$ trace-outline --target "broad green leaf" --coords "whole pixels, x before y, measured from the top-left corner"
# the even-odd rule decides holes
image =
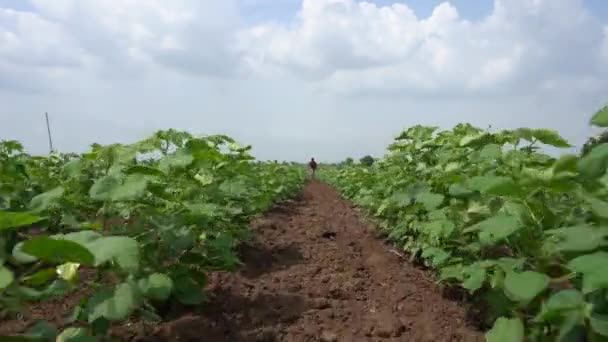
[[[136,308],[141,305],[142,299],[138,288],[130,283],[121,283],[112,290],[104,290],[95,294],[89,301],[87,306],[88,314],[88,321],[92,322],[100,318],[104,318],[110,321],[118,321],[127,319]]]
[[[57,234],[52,236],[53,238],[58,239],[63,239],[75,242],[86,246],[89,243],[98,239],[102,237],[100,233],[88,230],[86,231],[82,231],[65,234]]]
[[[42,236],[40,237],[36,237],[26,241],[23,245],[22,250],[26,253],[48,262],[55,263],[75,262],[86,265],[93,265],[95,262],[95,258],[87,248],[78,243],[66,240],[58,240]]]
[[[134,239],[129,237],[119,236],[111,236],[100,238],[86,244],[86,245],[95,257],[95,265],[100,265],[109,261],[115,261],[120,267],[129,272],[134,272],[138,270],[140,258],[139,251],[139,243]]]
[[[512,234],[521,229],[521,225],[515,216],[502,213],[498,213],[498,214],[465,229],[464,232],[468,232],[479,231],[480,242],[484,244],[488,244],[496,242],[508,237]]]
[[[425,192],[427,193],[422,193],[417,195],[416,197],[416,201],[424,205],[426,209],[430,211],[435,209],[441,205],[444,199],[444,196],[440,194],[431,193],[429,192]]]
[[[513,272],[507,273],[504,284],[505,293],[511,300],[519,302],[528,302],[532,300],[541,292],[546,289],[549,284],[549,277],[541,273],[530,271],[526,271],[521,273]]]
[[[60,186],[48,191],[40,194],[36,196],[32,199],[30,203],[29,208],[32,212],[41,212],[47,210],[51,205],[55,203],[63,196],[64,192],[64,188]]]
[[[608,218],[608,203],[599,199],[590,196],[586,196],[585,201],[589,203],[594,214],[599,217],[604,218]]]
[[[110,199],[114,201],[129,201],[134,200],[140,197],[144,194],[147,187],[148,181],[146,178],[136,175],[132,175],[128,176],[122,184],[118,185],[112,190],[111,194]]]
[[[46,340],[53,341],[56,339],[58,331],[55,327],[46,321],[39,321],[27,331],[27,336],[38,337]]]
[[[523,342],[525,337],[524,332],[524,326],[520,319],[516,318],[511,318],[501,317],[496,320],[492,329],[485,334],[486,340],[488,342]]]
[[[86,328],[69,327],[61,332],[56,338],[56,342],[94,342],[98,340],[95,337],[88,335],[88,332]]]
[[[159,167],[162,170],[167,171],[170,169],[181,169],[186,167],[190,165],[194,160],[192,153],[187,149],[183,148],[178,150],[174,153],[168,155],[161,159]]]
[[[592,327],[593,331],[603,336],[608,337],[608,315],[602,315],[595,313],[594,312],[589,319],[591,327]]]
[[[484,143],[487,140],[491,137],[491,135],[487,133],[478,133],[480,134],[470,135],[466,136],[460,140],[459,145],[460,146],[462,147],[476,145]]]
[[[579,291],[575,289],[567,289],[558,292],[552,295],[549,299],[546,304],[546,309],[552,311],[558,311],[571,310],[578,309],[583,307],[585,303],[583,294]]]
[[[12,283],[14,279],[13,272],[4,266],[0,264],[0,289],[4,289]]]
[[[23,278],[26,284],[30,286],[39,287],[43,285],[48,283],[50,280],[54,278],[55,274],[55,268],[49,268],[38,271],[32,275]]]
[[[0,231],[9,229],[22,227],[27,226],[43,221],[45,218],[36,215],[32,213],[26,212],[16,212],[0,211]]]
[[[142,175],[158,177],[164,177],[165,173],[159,169],[153,167],[142,165],[135,165],[137,166],[132,166],[125,170],[125,173],[129,175]]]
[[[175,289],[175,295],[179,302],[183,304],[190,305],[197,305],[201,303],[204,299],[201,287],[191,279],[187,277],[181,277],[177,279],[176,278],[174,283]]]
[[[601,127],[608,127],[608,106],[605,106],[597,112],[595,113],[590,122],[593,125]]]
[[[154,273],[147,278],[139,280],[138,284],[140,289],[144,296],[158,301],[164,301],[168,299],[173,289],[173,281],[167,275],[160,273]]]
[[[545,241],[546,245],[558,252],[581,252],[592,251],[602,246],[608,245],[606,238],[608,235],[608,229],[601,227],[597,228],[585,225],[579,225],[579,226],[560,228],[546,231],[545,233],[551,237]]]
[[[486,269],[479,267],[474,267],[473,269],[465,271],[466,273],[465,279],[462,286],[466,289],[471,293],[476,291],[481,288],[486,278]]]
[[[608,252],[599,251],[594,253],[580,256],[572,260],[568,263],[568,267],[573,271],[578,273],[583,274],[583,287],[582,289],[584,293],[590,293],[601,288],[608,288]]]
[[[24,252],[23,252],[22,248],[25,241],[21,241],[15,245],[13,249],[12,254],[16,261],[22,264],[29,264],[38,261],[38,260],[39,259]]]
[[[76,159],[68,162],[64,165],[63,170],[66,176],[71,177],[75,177],[79,175],[82,169],[82,160],[80,159]]]
[[[89,195],[93,200],[106,201],[111,199],[113,191],[120,185],[120,179],[114,176],[109,175],[98,179],[92,186],[89,191]]]
[[[591,179],[595,179],[600,177],[604,175],[608,166],[608,143],[603,143],[596,146],[586,155],[579,160],[578,165],[578,170],[582,176]]]
[[[469,188],[476,190],[484,194],[488,194],[500,196],[516,195],[520,193],[520,188],[511,178],[499,176],[478,176],[470,179],[468,183]]]
[[[583,293],[588,294],[593,292],[599,289],[604,289],[608,288],[608,275],[606,272],[606,267],[600,271],[587,273],[583,276],[582,291]]]
[[[553,174],[557,174],[561,172],[577,172],[577,164],[579,159],[578,156],[571,154],[565,154],[560,157],[553,165]]]
[[[570,269],[575,272],[583,274],[597,272],[595,271],[606,269],[608,270],[608,252],[600,251],[590,254],[586,254],[573,259],[567,264]]]
[[[454,231],[455,225],[452,221],[448,220],[434,220],[424,224],[424,233],[430,236],[436,237],[440,238],[447,237]]]
[[[440,273],[440,280],[443,281],[449,279],[456,279],[462,281],[464,278],[463,270],[463,266],[459,264],[455,265],[451,265],[446,267],[441,268]]]
[[[532,135],[537,139],[544,144],[549,145],[560,148],[567,148],[572,146],[554,130],[546,129],[534,129]]]
[[[462,198],[470,196],[475,192],[471,190],[460,184],[454,183],[456,184],[451,184],[449,188],[449,194],[454,197],[458,198]]]
[[[502,152],[502,148],[500,145],[496,144],[487,144],[480,152],[480,158],[489,160],[493,160],[498,158],[501,156]]]

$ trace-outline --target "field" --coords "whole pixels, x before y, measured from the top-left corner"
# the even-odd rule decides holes
[[[581,155],[563,155],[555,159],[538,151],[541,144],[562,148],[570,146],[557,132],[545,129],[519,129],[491,133],[463,123],[450,131],[416,125],[398,135],[385,157],[370,165],[321,166],[318,180],[309,180],[302,164],[256,162],[246,147],[225,136],[197,137],[173,130],[163,131],[132,145],[94,146],[85,154],[55,154],[45,157],[29,156],[16,141],[0,142],[0,310],[0,336],[3,340],[77,341],[120,340],[159,341],[484,341],[602,341],[608,340],[608,144],[599,143]],[[590,121],[598,127],[608,127],[608,108],[601,109]]]

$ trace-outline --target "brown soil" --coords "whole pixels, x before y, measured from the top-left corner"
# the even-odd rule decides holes
[[[374,226],[364,223],[357,212],[329,186],[313,181],[307,185],[299,198],[276,207],[253,224],[254,240],[242,245],[239,252],[244,265],[239,272],[212,274],[208,290],[209,302],[199,308],[170,308],[166,322],[153,326],[139,322],[130,322],[112,330],[119,340],[154,341],[423,341],[483,341],[483,335],[469,324],[464,306],[441,295],[442,291],[434,282],[431,274],[409,263],[388,245],[375,237]],[[28,319],[29,323],[1,322],[0,333],[21,331],[33,321]],[[44,309],[36,310],[32,318],[41,318],[40,312],[53,312],[53,316],[61,317],[61,302],[48,307],[45,302]]]
[[[253,225],[255,239],[241,247],[240,254],[245,267],[239,272],[214,274],[209,291],[211,298],[205,309],[164,324],[157,328],[154,337],[144,340],[191,341],[483,341],[482,334],[469,326],[463,306],[444,298],[441,289],[435,285],[430,274],[410,264],[392,251],[390,246],[375,238],[373,227],[364,223],[355,210],[330,187],[317,181],[306,185],[301,199],[274,209]]]

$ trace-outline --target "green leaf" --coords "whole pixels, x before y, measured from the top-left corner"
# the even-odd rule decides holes
[[[88,320],[90,323],[100,318],[104,318],[110,321],[118,321],[127,319],[136,308],[141,305],[142,301],[141,295],[137,287],[130,283],[121,283],[112,291],[107,290],[96,293],[89,301],[87,306],[88,314]]]
[[[608,252],[599,251],[594,253],[590,254],[583,255],[573,259],[567,264],[570,269],[575,272],[583,274],[595,272],[598,270],[604,269],[608,267]]]
[[[60,186],[48,191],[40,194],[36,196],[32,199],[30,203],[29,208],[32,212],[41,212],[48,209],[51,205],[55,203],[63,196],[64,192],[64,188]]]
[[[0,231],[9,229],[22,227],[27,226],[43,221],[45,218],[33,214],[28,212],[14,212],[0,211]]]
[[[47,340],[52,341],[56,339],[58,331],[55,327],[46,321],[38,321],[35,325],[28,330],[27,334],[28,336],[37,337]]]
[[[579,158],[578,156],[571,154],[567,154],[562,156],[553,164],[553,174],[557,174],[561,172],[577,172],[577,165]]]
[[[559,135],[557,131],[548,129],[534,129],[532,134],[536,139],[544,144],[549,145],[560,148],[567,148],[571,146],[566,140]]]
[[[89,336],[86,328],[79,328],[71,327],[62,331],[56,338],[56,342],[94,342],[98,340],[95,337]]]
[[[138,285],[144,296],[158,301],[164,301],[168,299],[173,289],[173,281],[167,275],[160,273],[153,273],[148,278],[139,280]]]
[[[604,218],[608,218],[608,203],[599,199],[589,196],[585,196],[585,201],[589,203],[594,214],[599,217]]]
[[[444,196],[440,194],[437,194],[429,192],[427,192],[416,195],[416,201],[424,205],[426,209],[430,211],[435,209],[441,205],[444,199]]]
[[[449,194],[454,197],[458,198],[462,198],[470,196],[475,193],[461,184],[454,183],[456,184],[451,184],[449,188]]]
[[[192,153],[187,149],[179,149],[174,153],[167,155],[162,159],[160,160],[159,167],[162,170],[167,171],[170,169],[181,169],[186,167],[190,165],[194,160]]]
[[[468,183],[469,187],[474,190],[481,192],[483,194],[488,194],[500,196],[517,195],[522,191],[517,184],[512,179],[508,177],[496,176],[477,176],[470,179]]]
[[[24,242],[26,241],[23,241],[16,244],[13,249],[12,254],[16,261],[22,264],[29,264],[38,261],[38,258],[37,258],[26,253],[22,250]]]
[[[39,271],[30,276],[23,278],[26,284],[30,286],[39,287],[49,282],[55,276],[56,272],[55,268],[48,268]]]
[[[496,320],[492,329],[485,334],[486,340],[488,342],[523,342],[525,337],[524,332],[524,326],[520,319],[516,318],[509,319],[504,317],[501,317]]]
[[[595,179],[600,177],[604,175],[608,166],[608,143],[603,143],[596,146],[586,155],[579,160],[578,165],[578,169],[581,175],[582,176],[591,179]]]
[[[589,319],[591,327],[592,327],[593,331],[603,336],[608,337],[608,315],[602,315],[595,313],[593,313]]]
[[[138,270],[140,258],[139,245],[135,239],[129,237],[117,236],[111,236],[109,237],[103,237],[88,243],[86,245],[95,257],[95,265],[97,266],[109,261],[115,261],[120,267],[129,272],[134,272]]]
[[[93,265],[95,262],[95,258],[87,248],[78,243],[66,240],[61,240],[53,239],[48,237],[40,236],[28,240],[24,243],[22,248],[23,252],[36,257],[42,260],[54,263],[74,262],[86,265]]]
[[[479,231],[479,236],[480,242],[487,245],[488,244],[494,243],[506,238],[521,229],[521,224],[515,216],[503,213],[498,213],[498,214],[465,229],[464,232],[468,232]]]
[[[135,175],[131,175],[133,176],[128,176],[122,184],[115,187],[112,191],[110,200],[115,201],[128,201],[135,200],[139,198],[144,195],[148,184],[148,180],[143,177]]]
[[[605,106],[597,112],[595,113],[590,122],[593,125],[601,127],[608,127],[608,106]]]
[[[583,287],[582,289],[584,293],[590,293],[602,288],[608,288],[608,252],[600,251],[593,253],[580,256],[572,260],[568,264],[568,268],[577,273],[583,274]]]
[[[14,278],[13,272],[7,268],[3,265],[0,265],[0,289],[3,289],[7,287],[13,282]]]
[[[132,166],[125,170],[125,173],[129,175],[142,175],[158,177],[164,177],[165,173],[159,169],[153,167],[141,165],[135,165],[137,166]]]
[[[89,191],[89,195],[93,200],[104,201],[111,200],[113,190],[120,185],[120,180],[114,176],[109,175],[98,179],[91,187]]]
[[[486,269],[476,266],[471,269],[466,271],[465,281],[464,281],[462,286],[466,289],[471,293],[476,291],[481,288],[486,278]]]
[[[505,293],[511,300],[519,302],[528,302],[532,300],[541,292],[546,289],[549,284],[549,277],[540,273],[532,271],[526,271],[521,273],[513,272],[507,273],[505,280],[504,287]]]
[[[500,145],[496,144],[487,144],[480,152],[480,158],[488,160],[492,160],[496,159],[500,157],[502,153],[502,148]]]
[[[174,280],[176,298],[183,304],[190,305],[197,305],[201,303],[204,299],[201,287],[195,282],[191,279],[187,277],[181,277]]]
[[[579,225],[579,226],[560,228],[546,231],[545,233],[551,237],[551,238],[545,241],[545,245],[549,246],[558,252],[583,252],[592,251],[600,247],[608,244],[606,238],[608,235],[608,229],[604,228],[597,228],[585,225]]]
[[[549,299],[546,304],[546,309],[552,311],[558,311],[571,310],[578,309],[583,307],[585,303],[583,294],[579,291],[575,289],[567,289],[558,292],[552,295]]]

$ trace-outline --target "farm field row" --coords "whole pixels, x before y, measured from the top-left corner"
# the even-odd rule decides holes
[[[484,307],[488,341],[605,341],[608,337],[608,181],[606,174],[608,162],[608,144],[600,143],[588,149],[581,155],[567,154],[554,158],[540,152],[541,144],[561,148],[571,146],[555,132],[545,129],[523,129],[489,132],[464,123],[451,130],[438,131],[436,127],[415,126],[404,131],[389,148],[387,156],[368,167],[361,165],[343,165],[324,172],[323,178],[338,188],[342,195],[367,211],[378,223],[383,233],[414,259],[422,259],[426,265],[437,270],[439,281],[462,287]],[[608,108],[603,108],[592,118],[591,124],[601,127],[608,127]]]
[[[235,270],[240,264],[233,248],[249,236],[248,225],[252,218],[267,210],[275,203],[293,196],[303,187],[305,176],[304,168],[296,165],[258,162],[248,154],[249,147],[243,147],[227,136],[196,137],[184,132],[167,130],[133,144],[94,145],[89,152],[82,154],[52,154],[47,157],[29,156],[17,141],[0,142],[0,300],[1,320],[7,322],[19,317],[23,324],[0,324],[0,334],[23,332],[26,336],[51,341],[86,341],[107,335],[113,325],[136,316],[152,322],[160,321],[165,302],[177,302],[186,305],[197,305],[205,299],[203,291],[211,271]],[[86,295],[71,306],[72,316],[29,326],[28,306],[85,291]]]

